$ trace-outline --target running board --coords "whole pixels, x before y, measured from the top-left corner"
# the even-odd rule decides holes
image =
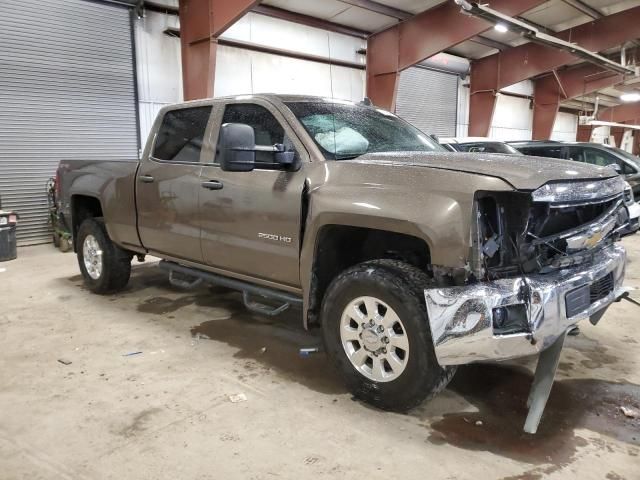
[[[293,305],[301,306],[303,302],[302,298],[283,291],[257,285],[240,280],[231,278],[197,269],[188,267],[164,260],[159,263],[160,268],[169,272],[171,278],[175,278],[175,273],[189,277],[193,277],[201,281],[243,292],[243,301],[248,309],[257,313],[272,316],[281,313]],[[269,299],[276,300],[283,303],[277,307],[273,307],[251,300],[250,295],[257,295]]]

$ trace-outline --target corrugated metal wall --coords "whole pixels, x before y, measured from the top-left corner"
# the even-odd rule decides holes
[[[401,72],[396,101],[396,114],[408,121],[427,134],[434,134],[447,137],[456,136],[457,110],[458,77],[452,74],[416,67],[411,67]]]
[[[47,223],[47,201],[45,186],[47,179],[53,175],[60,159],[86,158],[123,159],[136,158],[138,149],[132,43],[129,9],[81,0],[3,0],[0,15],[0,193],[4,208],[17,211],[21,216],[17,233],[19,246],[50,241]]]

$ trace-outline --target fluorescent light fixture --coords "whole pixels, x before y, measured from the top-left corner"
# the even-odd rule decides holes
[[[508,27],[505,24],[501,23],[497,23],[494,27],[495,30],[501,33],[505,33],[509,31]]]
[[[620,99],[625,102],[635,102],[640,101],[640,93],[625,93],[620,96]]]

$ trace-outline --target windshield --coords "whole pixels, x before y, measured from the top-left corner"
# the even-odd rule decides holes
[[[471,143],[463,143],[455,144],[454,147],[463,152],[499,153],[521,155],[523,154],[510,145],[500,142],[475,142]]]
[[[351,159],[367,153],[380,152],[407,151],[443,151],[443,148],[430,137],[391,113],[376,108],[352,104],[313,102],[287,102],[287,106],[299,120],[327,159]]]

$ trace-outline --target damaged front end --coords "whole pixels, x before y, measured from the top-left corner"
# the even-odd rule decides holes
[[[624,294],[625,250],[616,241],[629,220],[624,204],[624,181],[618,177],[605,180],[551,182],[534,191],[477,192],[475,196],[469,272],[464,284],[443,288],[426,289],[425,295],[436,355],[441,365],[453,365],[489,360],[501,360],[555,351],[559,354],[566,332],[579,321],[589,318],[595,325],[610,304]],[[538,365],[545,364],[542,354]]]

